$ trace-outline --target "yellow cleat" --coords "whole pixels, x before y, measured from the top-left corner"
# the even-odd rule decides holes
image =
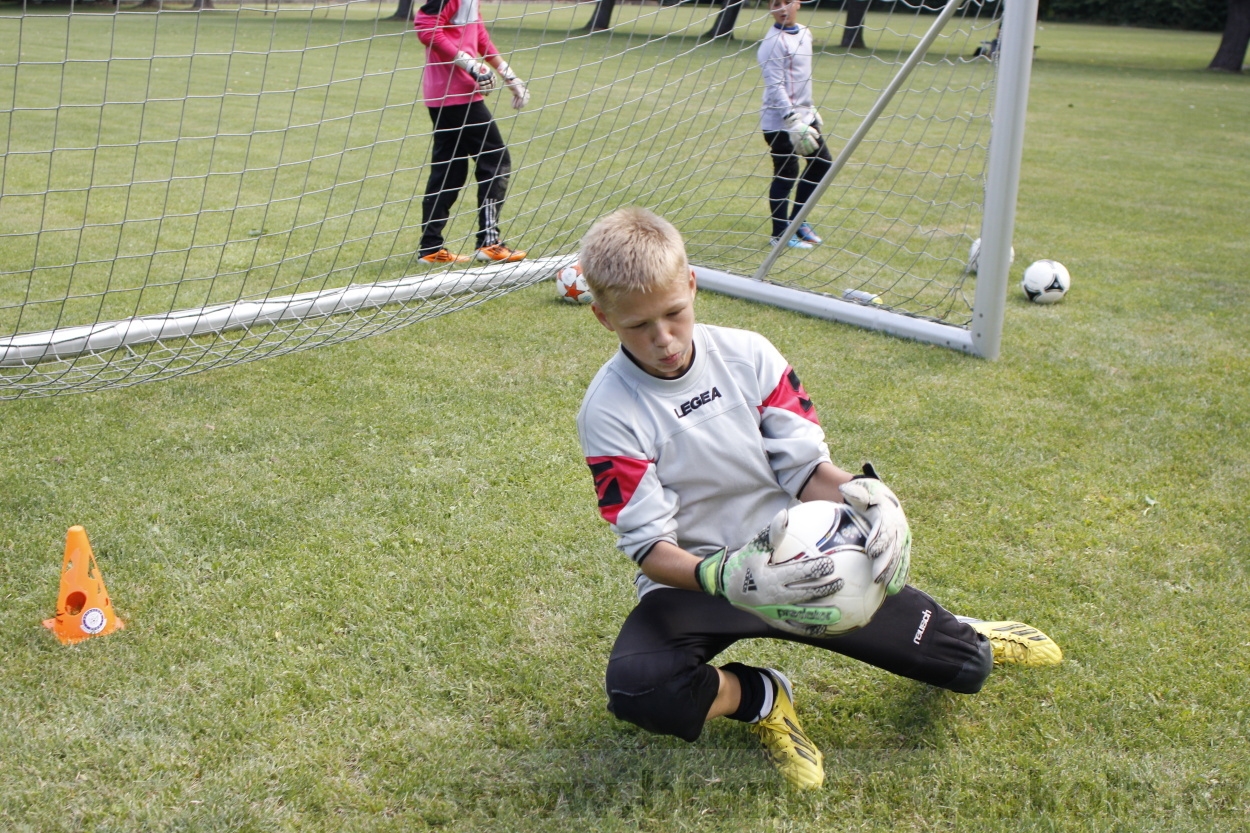
[[[1062,662],[1062,649],[1043,632],[1026,624],[1012,621],[993,621],[965,620],[972,627],[990,641],[993,652],[994,665],[1011,664],[1035,667],[1058,665]]]
[[[822,786],[824,778],[823,755],[807,736],[799,723],[794,709],[792,689],[788,679],[779,672],[767,668],[775,683],[774,705],[767,716],[749,727],[750,731],[758,736],[772,761],[791,785],[799,789],[817,789]]]

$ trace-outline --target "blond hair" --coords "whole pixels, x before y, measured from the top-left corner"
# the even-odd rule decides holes
[[[600,306],[610,305],[623,293],[633,291],[650,292],[689,278],[689,269],[684,242],[676,228],[670,223],[649,210],[639,207],[625,207],[606,215],[594,224],[581,241],[579,261],[582,272]]]

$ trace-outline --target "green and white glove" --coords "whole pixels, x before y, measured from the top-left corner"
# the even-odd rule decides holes
[[[910,563],[911,535],[910,528],[897,496],[881,481],[870,463],[865,463],[862,473],[838,488],[847,503],[864,516],[871,526],[864,549],[874,562],[874,582],[886,584],[887,595],[897,594],[907,582]]]
[[[478,93],[484,96],[488,94],[496,88],[495,77],[489,65],[475,58],[465,51],[459,51],[453,60],[454,64],[469,74],[476,84]]]
[[[704,559],[697,567],[696,577],[704,592],[727,599],[735,606],[753,613],[773,623],[801,616],[794,608],[837,592],[843,584],[832,558],[823,555],[782,564],[770,563],[774,547],[785,535],[788,512],[782,509],[769,526],[747,545],[731,554],[725,548]]]
[[[506,62],[501,60],[496,68],[500,76],[512,94],[512,105],[514,109],[520,110],[528,104],[530,99],[530,94],[526,85],[512,70]]]
[[[783,124],[785,129],[789,135],[793,146],[796,152],[804,156],[810,156],[816,153],[819,148],[819,131],[804,121],[798,113],[792,111],[785,116]]]

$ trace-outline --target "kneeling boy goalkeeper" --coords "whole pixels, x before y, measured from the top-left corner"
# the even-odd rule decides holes
[[[626,207],[599,220],[582,241],[579,263],[596,299],[591,308],[599,321],[619,338],[620,350],[601,368],[588,389],[577,420],[581,444],[596,487],[600,512],[616,534],[618,547],[639,565],[637,606],[624,621],[605,672],[610,712],[649,731],[696,741],[706,721],[722,716],[749,724],[787,780],[797,787],[815,788],[823,784],[823,756],[798,724],[791,684],[780,671],[732,663],[717,667],[708,663],[735,642],[750,638],[785,639],[844,654],[905,677],[965,694],[980,690],[995,661],[1047,666],[1061,661],[1060,648],[1043,634],[1018,623],[988,623],[958,618],[906,582],[911,536],[897,499],[871,472],[855,477],[832,464],[814,406],[794,371],[771,343],[757,333],[695,323],[695,282],[680,235],[670,223],[644,209]],[[851,503],[875,521],[866,549],[874,558],[875,575],[891,593],[871,622],[857,631],[831,638],[797,636],[731,604],[724,596],[726,585],[751,579],[733,573],[728,555],[747,545],[784,508],[817,499]]]

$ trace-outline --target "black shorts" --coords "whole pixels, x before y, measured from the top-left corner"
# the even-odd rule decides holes
[[[719,675],[708,661],[741,639],[764,638],[798,642],[851,657],[900,676],[967,694],[979,691],[993,666],[990,643],[922,592],[907,585],[897,595],[888,598],[866,627],[834,638],[803,638],[772,627],[753,614],[734,608],[728,601],[699,592],[666,588],[647,592],[624,622],[610,656],[606,677],[609,709],[614,715],[651,731],[696,740],[719,687]]]

